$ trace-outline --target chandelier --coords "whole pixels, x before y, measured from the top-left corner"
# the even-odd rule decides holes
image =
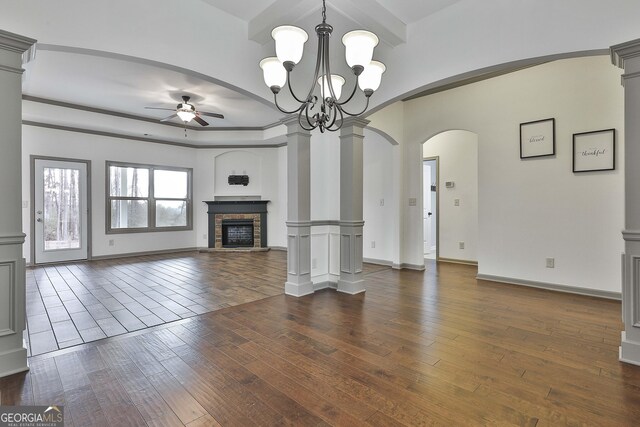
[[[367,111],[370,97],[380,84],[382,75],[386,69],[383,63],[373,60],[373,50],[379,41],[377,36],[369,31],[357,30],[346,33],[342,39],[345,49],[346,61],[355,76],[354,88],[345,100],[340,101],[345,80],[342,76],[331,73],[329,56],[329,39],[334,27],[326,23],[326,4],[322,1],[322,23],[315,27],[318,39],[318,46],[314,77],[306,97],[298,97],[294,92],[291,85],[291,73],[303,55],[304,44],[308,39],[308,35],[303,29],[288,25],[276,27],[272,32],[272,36],[275,41],[276,56],[263,59],[260,63],[266,85],[270,88],[274,95],[275,104],[280,111],[287,114],[297,114],[300,126],[308,131],[318,128],[322,131],[336,131],[341,128],[345,116],[357,116]],[[293,98],[299,103],[298,108],[290,111],[281,107],[278,102],[278,95],[286,83]],[[343,107],[353,99],[358,87],[364,94],[367,103],[359,113],[351,113]]]

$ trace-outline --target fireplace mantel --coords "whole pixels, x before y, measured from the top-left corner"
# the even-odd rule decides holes
[[[209,217],[208,226],[208,244],[209,248],[216,248],[216,215],[223,216],[234,215],[259,214],[260,220],[259,224],[260,234],[260,247],[267,248],[267,204],[271,201],[267,200],[218,200],[216,201],[204,201],[208,206],[207,212]]]

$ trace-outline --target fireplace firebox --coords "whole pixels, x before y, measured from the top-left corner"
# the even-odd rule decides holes
[[[254,247],[254,222],[251,218],[247,220],[222,220],[222,245],[224,248],[245,247]]]

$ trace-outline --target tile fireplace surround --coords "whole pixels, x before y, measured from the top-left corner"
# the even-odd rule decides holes
[[[222,220],[231,220],[252,219],[254,227],[254,248],[267,248],[267,204],[270,200],[226,200],[224,201],[204,201],[208,206],[208,248],[223,249],[222,240]]]

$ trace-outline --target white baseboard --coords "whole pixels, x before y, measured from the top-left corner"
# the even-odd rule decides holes
[[[544,289],[554,291],[595,297],[614,300],[621,300],[621,293],[617,292],[607,291],[585,288],[556,284],[520,279],[498,276],[483,274],[479,274],[475,277],[479,280],[484,280],[509,284]]]

